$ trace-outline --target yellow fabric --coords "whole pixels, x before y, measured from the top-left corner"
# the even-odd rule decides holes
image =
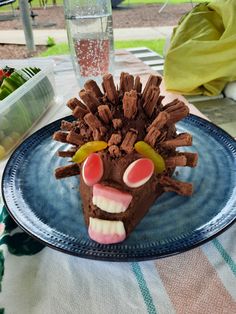
[[[178,25],[174,30],[171,40],[171,44],[166,56],[164,70],[164,79],[167,90],[185,94],[192,94],[217,95],[222,91],[227,82],[236,80],[236,0],[214,0],[210,3],[202,3],[193,8],[190,12],[181,19]]]

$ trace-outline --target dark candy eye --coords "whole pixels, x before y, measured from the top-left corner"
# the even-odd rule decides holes
[[[141,186],[147,182],[150,178],[152,175],[154,171],[154,165],[152,161],[150,159],[146,158],[140,158],[129,165],[125,171],[123,176],[123,180],[126,185],[132,188],[136,188]]]
[[[103,167],[103,163],[101,158],[98,153],[93,153],[88,156],[83,164],[82,169],[82,176],[85,183],[89,186],[91,186],[99,182],[103,175],[104,170]]]

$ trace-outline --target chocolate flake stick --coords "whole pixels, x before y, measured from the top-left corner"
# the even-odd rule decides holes
[[[111,145],[108,149],[109,152],[111,156],[115,158],[116,157],[120,157],[121,153],[119,147],[115,145]]]
[[[78,165],[79,164],[74,163],[69,165],[60,167],[55,170],[55,175],[56,179],[60,179],[68,177],[73,176],[80,174],[80,169]]]
[[[103,87],[106,93],[107,98],[114,104],[118,104],[119,102],[118,94],[116,89],[115,86],[114,82],[113,77],[111,74],[107,74],[103,76]]]
[[[177,136],[177,137],[173,139],[167,140],[161,144],[163,148],[174,148],[182,146],[191,146],[192,144],[192,136],[190,134],[186,133],[182,133]]]
[[[92,91],[88,90],[86,90],[82,89],[79,94],[80,97],[84,102],[88,108],[90,112],[95,113],[97,110],[98,105],[99,107],[99,102],[97,98],[94,95]]]
[[[103,136],[102,135],[99,129],[94,129],[92,133],[92,134],[94,141],[97,141],[101,140]]]
[[[174,106],[180,102],[180,100],[176,98],[176,99],[173,100],[169,103],[165,105],[163,109],[167,112],[171,112],[172,111]]]
[[[112,120],[112,114],[108,105],[100,105],[98,108],[98,112],[99,116],[103,122],[106,122],[104,123],[109,124]]]
[[[161,129],[164,127],[167,122],[169,118],[169,114],[167,112],[163,111],[161,111],[153,121],[150,126],[149,126],[147,130],[149,131],[152,127],[155,127],[160,130]]]
[[[134,90],[138,91],[137,92],[137,93],[141,93],[142,89],[142,84],[140,80],[140,77],[138,76],[136,76],[134,84]]]
[[[113,119],[112,122],[114,128],[116,129],[120,129],[122,126],[122,120],[120,119]]]
[[[66,132],[61,131],[57,131],[53,134],[53,138],[56,142],[57,141],[65,143],[68,143],[66,138],[67,138],[68,133]]]
[[[177,155],[175,156],[169,157],[165,160],[165,164],[167,168],[173,168],[179,166],[186,166],[187,164],[187,158],[183,155]]]
[[[66,138],[67,142],[78,146],[82,145],[84,142],[84,141],[83,137],[79,134],[72,130],[68,133],[68,134]]]
[[[73,123],[69,122],[65,120],[62,120],[61,123],[61,130],[68,131],[72,130],[74,126]]]
[[[142,98],[145,101],[149,90],[153,84],[155,87],[159,87],[160,83],[161,83],[162,79],[160,76],[150,75],[150,76],[143,91]]]
[[[150,128],[147,134],[144,139],[144,141],[151,145],[153,147],[155,146],[157,139],[160,135],[161,134],[160,130],[155,127],[151,127],[153,128]]]
[[[189,108],[181,101],[177,99],[175,99],[175,100],[163,107],[165,113],[166,111],[169,115],[169,117],[167,125],[169,125],[177,122],[181,120],[186,117],[189,113]]]
[[[96,98],[99,98],[103,96],[103,95],[99,87],[95,81],[93,80],[88,80],[84,85],[85,90],[88,90],[92,92]]]
[[[83,105],[81,101],[74,97],[75,98],[71,98],[67,103],[67,106],[73,111],[75,108],[81,104]]]
[[[134,79],[133,75],[128,74],[130,73],[122,72],[120,76],[120,91],[124,93],[127,92],[132,91],[130,90],[134,89]]]
[[[113,133],[110,138],[108,142],[108,146],[115,145],[119,144],[121,142],[122,138],[121,134],[117,134]]]
[[[71,149],[66,151],[58,151],[57,154],[59,157],[64,157],[62,158],[69,157],[73,157],[77,150],[76,147],[75,149]]]
[[[158,142],[157,140],[158,144],[159,144],[165,141],[165,140],[167,136],[167,131],[163,131],[165,132],[162,132],[158,138]]]
[[[157,104],[160,93],[159,87],[158,87],[153,86],[149,88],[146,99],[143,106],[145,111],[149,118],[152,115]]]
[[[131,90],[130,92],[125,92],[123,99],[123,107],[124,115],[127,119],[131,119],[134,118],[137,112],[137,102],[138,98],[137,93],[135,90]]]
[[[169,192],[175,192],[180,195],[185,196],[191,196],[193,192],[193,185],[190,183],[179,181],[173,179],[169,177],[163,176],[165,177],[161,177],[159,182],[163,187],[164,191]]]
[[[179,152],[178,155],[180,156],[184,156],[186,159],[186,166],[191,167],[196,167],[196,166],[198,162],[198,155],[197,153],[185,152]]]
[[[126,134],[124,139],[120,147],[121,149],[122,150],[126,152],[127,153],[131,153],[133,151],[134,147],[133,147],[135,142],[136,142],[137,137],[137,133],[136,133],[132,131],[128,131]]]
[[[87,114],[89,112],[88,108],[81,102],[80,103],[78,106],[77,105],[73,111],[73,116],[77,119],[82,119],[86,113]]]
[[[101,127],[102,127],[102,123],[100,121],[96,116],[91,113],[89,113],[84,116],[84,120],[91,130],[98,129]]]

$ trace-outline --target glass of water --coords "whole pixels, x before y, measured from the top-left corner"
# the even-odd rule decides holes
[[[93,79],[99,84],[101,83],[103,74],[113,72],[114,54],[113,32],[111,0],[64,0],[64,8],[69,46],[77,79],[81,88],[88,79]]]

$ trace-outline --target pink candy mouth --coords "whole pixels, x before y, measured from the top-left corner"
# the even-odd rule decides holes
[[[91,239],[101,244],[112,244],[122,242],[126,237],[125,235],[121,235],[115,234],[109,235],[111,234],[106,235],[102,233],[96,232],[90,228],[88,230],[89,236]]]
[[[118,221],[104,220],[96,218],[92,218],[90,217],[89,221],[89,225],[88,232],[91,239],[101,244],[112,244],[116,243],[121,242],[126,238],[126,234],[123,222],[122,221]]]
[[[100,208],[102,210],[111,213],[119,213],[123,212],[127,209],[130,204],[132,200],[132,195],[128,193],[120,191],[112,187],[101,185],[103,184],[95,184],[93,187],[93,204]]]
[[[129,206],[132,200],[132,195],[128,193],[120,191],[112,187],[101,185],[103,184],[95,184],[93,187],[93,197],[92,202],[101,210],[110,213],[115,214],[124,212]],[[121,221],[106,220],[95,218],[89,217],[89,225],[88,232],[91,239],[101,244],[112,244],[122,242],[126,237],[126,233],[123,222]]]

